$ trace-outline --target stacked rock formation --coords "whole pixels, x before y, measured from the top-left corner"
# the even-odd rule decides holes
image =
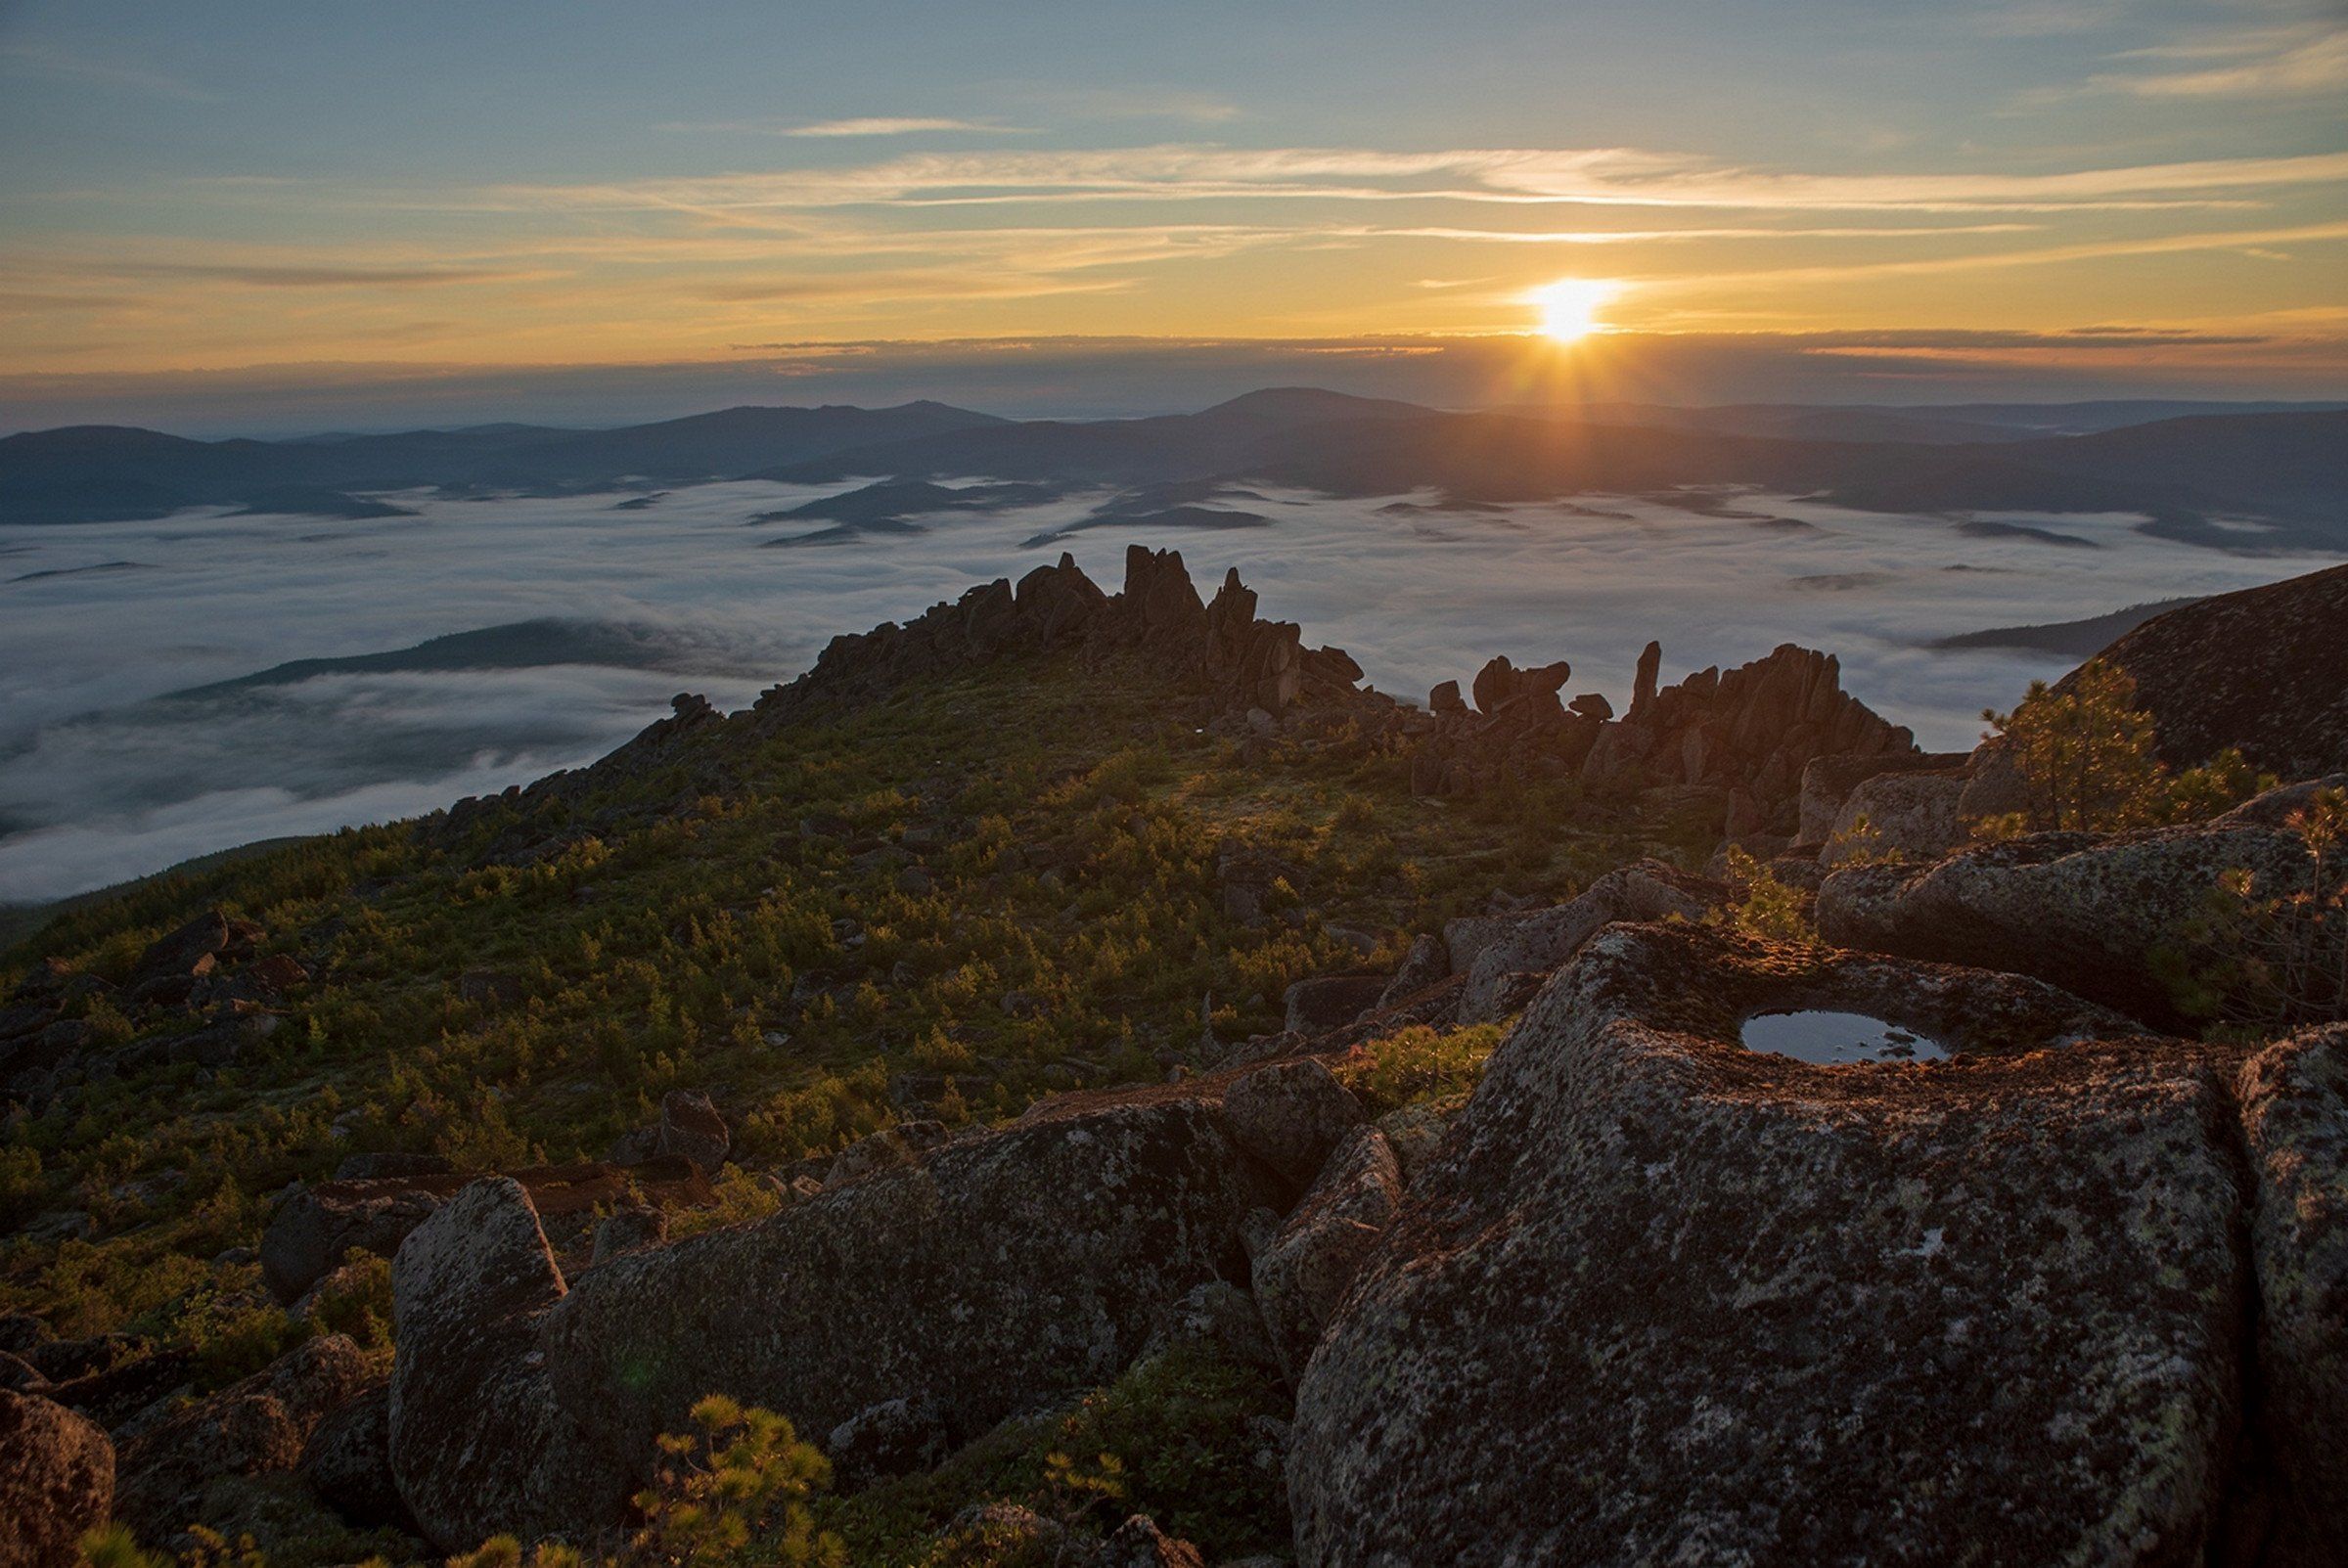
[[[1450,682],[1428,695],[1434,727],[1414,757],[1413,785],[1422,794],[1470,795],[1547,778],[1576,778],[1597,790],[1616,792],[1653,786],[1692,785],[1720,791],[1723,829],[1733,836],[1768,831],[1791,838],[1798,829],[1804,769],[1820,757],[1890,758],[1917,754],[1911,732],[1887,722],[1839,687],[1839,662],[1832,656],[1785,644],[1763,658],[1725,672],[1713,666],[1658,691],[1661,648],[1650,642],[1641,655],[1631,708],[1618,720],[1604,697],[1594,694],[1558,699],[1571,668],[1561,661],[1532,669],[1516,669],[1504,656],[1489,663],[1474,681],[1472,711]]]

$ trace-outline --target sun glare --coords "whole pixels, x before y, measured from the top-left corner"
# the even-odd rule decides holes
[[[1618,292],[1615,285],[1602,280],[1564,279],[1535,291],[1531,297],[1541,312],[1541,332],[1558,342],[1572,342],[1599,329],[1598,312]]]

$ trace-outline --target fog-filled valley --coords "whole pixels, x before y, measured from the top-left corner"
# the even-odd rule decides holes
[[[803,670],[832,636],[912,616],[984,579],[1018,575],[1067,550],[1097,581],[1114,584],[1128,544],[1179,549],[1203,583],[1237,565],[1274,615],[1354,654],[1377,689],[1414,699],[1503,651],[1522,661],[1572,660],[1574,688],[1626,696],[1639,648],[1660,639],[1666,676],[1751,659],[1787,641],[1838,654],[1846,687],[1934,749],[1971,745],[1983,705],[2009,706],[2031,677],[2055,675],[2128,623],[2037,639],[1967,635],[2063,622],[2280,579],[2335,557],[2224,518],[2171,539],[2148,513],[1989,509],[1871,511],[1729,483],[1490,502],[1434,487],[1346,497],[1249,480],[1002,482],[999,470],[893,481],[870,472],[531,494],[372,491],[348,518],[199,506],[155,518],[17,525],[0,537],[0,904],[50,900],[248,841],[409,815],[596,758],[693,691],[729,709]]]

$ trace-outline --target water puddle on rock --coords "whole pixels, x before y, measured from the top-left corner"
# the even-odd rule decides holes
[[[1741,1041],[1748,1049],[1787,1055],[1812,1064],[1832,1065],[1866,1062],[1906,1062],[1947,1058],[1948,1049],[1931,1038],[1864,1013],[1820,1009],[1763,1013],[1749,1018],[1742,1026]]]

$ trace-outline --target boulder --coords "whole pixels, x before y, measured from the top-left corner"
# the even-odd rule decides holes
[[[358,1396],[371,1380],[366,1357],[347,1336],[329,1335],[307,1341],[266,1368],[161,1420],[122,1445],[117,1467],[115,1512],[150,1542],[158,1542],[204,1520],[204,1492],[215,1480],[293,1471],[317,1426],[330,1412]]]
[[[1216,1279],[1195,1287],[1170,1306],[1160,1317],[1139,1359],[1145,1361],[1184,1345],[1211,1346],[1218,1354],[1247,1365],[1277,1370],[1280,1362],[1254,1298],[1228,1280]]]
[[[493,1534],[577,1538],[616,1523],[635,1487],[614,1455],[589,1442],[552,1395],[550,1369],[539,1346],[539,1319],[564,1296],[565,1287],[523,1186],[511,1178],[487,1178],[469,1185],[407,1236],[393,1263],[394,1332],[398,1348],[386,1410],[390,1468],[399,1495],[424,1537],[446,1551],[470,1550]]]
[[[260,1257],[263,1280],[282,1303],[293,1303],[342,1263],[353,1248],[387,1257],[393,1255],[406,1235],[431,1214],[441,1201],[435,1193],[395,1181],[384,1184],[336,1182],[299,1189],[280,1205],[261,1240]]]
[[[1580,895],[1562,906],[1499,918],[1473,934],[1460,1014],[1464,1022],[1484,1022],[1504,1017],[1521,1002],[1522,987],[1511,983],[1513,975],[1546,975],[1560,966],[1602,926],[1619,920],[1654,920],[1672,917],[1695,920],[1727,899],[1726,886],[1682,872],[1662,861],[1648,860],[1603,874]],[[1464,942],[1453,942],[1456,964]]]
[[[1967,754],[1879,751],[1863,753],[1830,753],[1812,758],[1802,769],[1799,785],[1797,828],[1792,842],[1800,846],[1823,845],[1832,834],[1851,792],[1865,782],[1889,774],[1913,772],[1961,772],[1967,766]]]
[[[0,1568],[71,1568],[82,1559],[76,1544],[83,1534],[106,1523],[112,1511],[116,1458],[105,1432],[84,1417],[37,1395],[0,1390]]]
[[[1223,1106],[1232,1139],[1249,1154],[1263,1161],[1295,1188],[1310,1185],[1340,1141],[1366,1118],[1360,1102],[1320,1059],[1304,1057],[1274,1062],[1234,1079],[1225,1090]]]
[[[1451,974],[1451,960],[1442,938],[1431,931],[1415,938],[1400,967],[1378,995],[1374,1007],[1382,1010],[1443,982]]]
[[[1403,1105],[1378,1118],[1375,1126],[1386,1140],[1406,1187],[1431,1161],[1468,1097],[1455,1094],[1441,1098]]]
[[[1251,1260],[1253,1293],[1284,1369],[1292,1384],[1300,1374],[1354,1277],[1392,1219],[1402,1195],[1402,1177],[1394,1155],[1377,1128],[1357,1127],[1337,1147],[1307,1193]]]
[[[1885,773],[1863,781],[1851,790],[1819,856],[1820,864],[1829,868],[1854,858],[1894,858],[1907,861],[1935,861],[1968,842],[1970,835],[1959,813],[1965,783],[1963,774],[1911,771]]]
[[[833,1464],[835,1490],[843,1495],[856,1493],[885,1479],[934,1467],[944,1459],[952,1448],[944,1413],[932,1399],[898,1397],[875,1403],[833,1428],[823,1446]]]
[[[1561,660],[1538,667],[1516,668],[1505,654],[1491,658],[1475,677],[1471,687],[1475,708],[1489,716],[1506,703],[1525,699],[1538,702],[1547,697],[1550,706],[1558,706],[1556,694],[1570,677],[1570,664]]]
[[[2251,1225],[2251,1245],[2260,1301],[2257,1347],[2268,1450],[2282,1482],[2273,1563],[2311,1564],[2327,1561],[2348,1536],[2348,1436],[2338,1417],[2348,1403],[2348,1024],[2295,1036],[2259,1053],[2243,1067],[2239,1087],[2245,1142],[2256,1186]]]
[[[1348,975],[1309,979],[1293,983],[1284,992],[1285,1031],[1312,1037],[1345,1026],[1377,1004],[1387,987],[1387,978],[1379,975]]]
[[[364,1527],[391,1527],[413,1535],[417,1528],[398,1493],[389,1460],[389,1391],[387,1382],[379,1382],[323,1416],[304,1445],[296,1464],[297,1471],[326,1504],[352,1524]]]
[[[685,1157],[704,1176],[716,1173],[723,1165],[731,1148],[730,1130],[706,1094],[676,1089],[663,1096],[655,1152]]]
[[[2112,1016],[2021,978],[1744,941],[1700,928],[1615,926],[1589,943],[1500,1048],[1455,1132],[1358,1277],[1301,1381],[1288,1473],[1300,1564],[1948,1563],[1971,1551],[2003,1563],[2189,1563],[2212,1555],[2240,1418],[2246,1309],[2227,1076],[2213,1048],[2142,1039],[2050,1047]],[[1741,1047],[1739,1021],[1753,1011],[1808,1007],[1872,1011],[1939,1035],[1959,1053],[1945,1063],[1818,1066]]]
[[[956,1444],[1052,1397],[1109,1382],[1137,1354],[1166,1303],[1240,1267],[1242,1218],[1273,1196],[1207,1099],[1158,1095],[1075,1107],[930,1149],[913,1162],[874,1171],[766,1219],[619,1257],[583,1274],[567,1293],[518,1184],[480,1182],[408,1238],[393,1271],[400,1353],[392,1388],[391,1450],[401,1492],[430,1539],[445,1546],[501,1531],[589,1533],[618,1523],[631,1486],[654,1462],[660,1434],[685,1429],[693,1404],[713,1391],[781,1411],[805,1432],[828,1433],[889,1399],[930,1403]]]
[[[2210,893],[2227,872],[2245,871],[2278,895],[2306,888],[2311,869],[2305,841],[2281,823],[2309,785],[2274,790],[2209,823],[2104,837],[2074,833],[2043,833],[1961,852],[1930,866],[1847,866],[1827,876],[1817,896],[1817,921],[1823,938],[1838,945],[2036,975],[2116,1008],[2155,1027],[2190,1028],[2171,988],[2190,926],[2205,913]]]
[[[194,1354],[185,1348],[174,1347],[143,1355],[131,1354],[103,1366],[68,1373],[64,1369],[41,1368],[52,1381],[46,1395],[94,1420],[112,1432],[185,1388],[194,1371]]]
[[[188,976],[209,971],[218,955],[229,949],[237,934],[223,912],[216,908],[206,911],[150,945],[135,963],[133,973],[140,980],[168,976]]]

